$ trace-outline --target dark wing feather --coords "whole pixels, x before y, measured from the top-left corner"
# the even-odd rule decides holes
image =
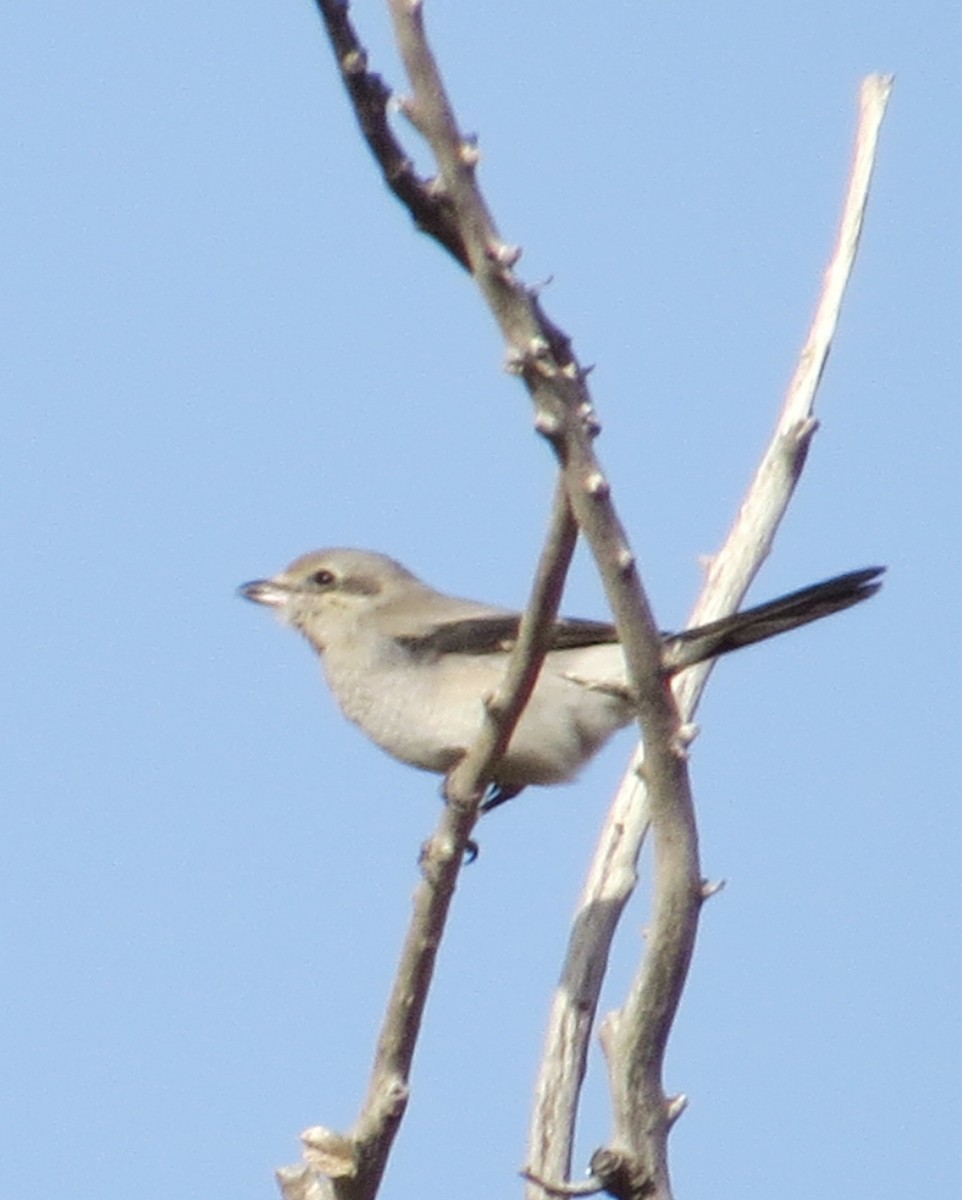
[[[399,636],[394,640],[416,657],[436,658],[446,654],[480,655],[510,651],[517,638],[520,618],[515,614],[498,615],[459,619],[438,624],[424,634]],[[569,649],[618,641],[614,625],[589,620],[561,619],[554,626],[549,649]]]
[[[702,626],[675,634],[661,634],[665,641],[664,668],[670,673],[821,618],[870,598],[879,588],[883,568],[873,567],[850,572]],[[416,658],[434,659],[447,654],[478,655],[507,653],[517,639],[520,618],[517,614],[493,612],[478,616],[460,617],[438,623],[424,633],[396,635],[394,641]],[[564,618],[554,623],[549,650],[564,650],[618,642],[615,626],[599,621]]]

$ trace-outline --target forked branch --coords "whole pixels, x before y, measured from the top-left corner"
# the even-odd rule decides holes
[[[816,311],[773,435],[724,545],[712,562],[688,626],[700,625],[735,611],[767,554],[800,475],[811,437],[816,429],[814,402],[854,262],[866,209],[879,132],[893,78],[874,75],[863,81],[852,165],[835,244]],[[648,828],[647,797],[643,780],[639,777],[640,753],[629,767],[608,814],[576,912],[560,984],[553,999],[535,1097],[529,1144],[529,1170],[538,1180],[563,1181],[569,1177],[577,1106],[599,994],[617,922],[635,886],[638,856]],[[615,1117],[612,1146],[632,1145],[639,1118],[630,1080],[634,1072],[660,1077],[660,1055],[643,1053],[659,1044],[643,1032],[660,1018],[658,1010],[647,1005],[643,980],[652,958],[649,953],[623,1010],[604,1031]],[[686,671],[673,682],[683,726],[690,725],[713,663],[709,662]],[[669,1124],[680,1114],[683,1099],[666,1100]],[[534,1183],[530,1190],[531,1200],[540,1200],[542,1188]]]
[[[687,972],[703,895],[694,818],[685,765],[685,731],[660,673],[660,640],[593,444],[598,428],[585,379],[567,336],[546,316],[536,296],[513,273],[520,251],[502,239],[476,181],[477,146],[461,134],[423,27],[421,0],[389,0],[396,38],[411,86],[411,96],[398,105],[431,147],[438,169],[435,179],[420,179],[389,124],[389,89],[371,72],[342,0],[317,0],[362,132],[392,190],[407,207],[418,227],[438,241],[476,280],[506,339],[508,368],[523,379],[534,402],[536,427],[551,444],[559,463],[561,481],[533,593],[504,684],[487,706],[487,720],[478,740],[446,782],[448,801],[438,829],[425,848],[415,909],[380,1039],[368,1096],[348,1136],[317,1128],[304,1134],[307,1165],[278,1173],[287,1200],[336,1195],[344,1200],[369,1200],[375,1195],[407,1100],[408,1076],[439,940],[483,792],[536,680],[579,527],[591,546],[617,623],[638,705],[646,754],[621,800],[624,822],[618,835],[609,829],[591,875],[599,887],[588,901],[566,969],[572,992],[593,1012],[615,922],[631,887],[642,828],[649,819],[655,842],[655,896],[648,955],[613,1038],[632,1037],[623,1081],[612,1080],[616,1101],[615,1136],[595,1162],[599,1185],[618,1195],[669,1197],[666,1135],[682,1104],[666,1100],[660,1079],[664,1048]],[[560,1194],[574,1194],[565,1181],[589,1018],[570,1040],[575,1067],[549,1124],[542,1123],[531,1167]],[[796,478],[814,424],[794,421],[788,475]],[[697,691],[680,697],[693,710]],[[643,771],[646,791],[643,804],[637,771]]]

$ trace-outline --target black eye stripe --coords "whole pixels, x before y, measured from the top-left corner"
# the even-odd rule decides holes
[[[381,589],[380,585],[375,579],[361,575],[345,575],[341,576],[333,569],[321,567],[307,576],[307,582],[314,587],[327,590],[336,590],[343,593],[374,596],[380,593]]]
[[[374,596],[380,594],[381,586],[375,579],[358,575],[345,577],[339,584],[342,591],[359,595]]]

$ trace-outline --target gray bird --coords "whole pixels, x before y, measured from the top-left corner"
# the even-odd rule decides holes
[[[328,682],[343,712],[380,747],[399,760],[428,771],[446,774],[474,741],[483,720],[483,698],[497,689],[519,626],[519,613],[439,593],[390,557],[368,551],[338,548],[307,553],[274,577],[244,584],[239,591],[248,599],[275,609],[281,620],[302,632],[321,657]],[[616,627],[592,620],[560,619],[555,624],[550,648],[534,690],[495,773],[495,790],[485,807],[490,808],[530,785],[550,785],[570,780],[616,731],[635,717]],[[883,568],[872,567],[845,574],[697,628],[664,636],[663,664],[666,675],[840,611],[875,594]]]

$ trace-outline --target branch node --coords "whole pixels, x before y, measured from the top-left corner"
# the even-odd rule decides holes
[[[546,380],[553,380],[558,376],[559,371],[557,366],[550,356],[540,356],[533,360],[533,367],[536,373],[542,378]]]
[[[789,476],[796,480],[800,475],[806,461],[812,438],[820,423],[812,415],[807,415],[786,428],[779,438],[779,449],[787,459]]]
[[[438,174],[424,181],[423,185],[423,189],[425,193],[430,199],[438,201],[446,199],[448,194],[447,189],[443,180]]]
[[[687,761],[689,757],[689,747],[698,735],[700,728],[696,723],[686,722],[679,726],[674,735],[672,747],[675,754],[680,758]]]
[[[358,1165],[357,1147],[353,1139],[321,1126],[313,1126],[301,1132],[300,1139],[304,1147],[304,1155],[307,1162],[312,1168],[331,1179],[340,1179],[353,1178],[357,1175]]]
[[[486,250],[487,257],[493,262],[509,270],[515,266],[522,256],[522,248],[518,245],[498,242],[489,244]]]
[[[525,290],[527,294],[532,300],[537,301],[542,291],[554,282],[554,275],[550,275],[538,282],[526,285]]]
[[[696,739],[700,732],[700,726],[695,722],[689,721],[681,724],[677,731],[677,737],[683,740],[688,746]]]
[[[525,362],[525,357],[523,353],[517,349],[512,347],[507,352],[505,357],[504,368],[505,372],[511,375],[519,376],[523,374]]]
[[[587,475],[584,483],[585,489],[589,495],[595,499],[605,499],[609,496],[610,490],[610,484],[602,472],[596,470]]]
[[[419,128],[417,120],[416,109],[413,98],[396,93],[392,93],[391,99],[391,103],[396,112],[408,120],[414,128]]]
[[[598,1180],[605,1192],[619,1200],[637,1200],[650,1194],[656,1189],[650,1171],[640,1159],[623,1152],[601,1147],[593,1153],[589,1166],[590,1171]]]
[[[350,50],[342,56],[340,65],[344,74],[352,76],[362,74],[367,70],[368,62],[367,53],[361,46]]]
[[[454,856],[455,848],[451,838],[436,833],[422,844],[419,853],[418,862],[422,875],[426,882],[432,885],[436,883],[443,863],[447,861]],[[459,807],[458,801],[447,800],[448,803]]]
[[[589,437],[594,438],[601,432],[601,425],[597,417],[594,409],[590,401],[586,399],[579,408],[578,414]]]
[[[473,169],[480,160],[481,155],[479,147],[474,137],[469,137],[462,140],[460,144],[458,153],[461,163],[467,167]]]
[[[523,1178],[539,1187],[550,1195],[563,1197],[578,1196],[588,1196],[596,1194],[603,1190],[603,1183],[597,1178],[591,1175],[584,1181],[579,1183],[571,1182],[556,1182],[550,1181],[539,1175],[529,1167],[525,1167],[519,1173]]]
[[[535,429],[542,435],[550,440],[555,438],[560,434],[562,427],[562,423],[556,415],[546,410],[542,409],[537,412],[534,423]]]
[[[288,1167],[282,1167],[275,1171],[275,1176],[284,1200],[330,1200],[332,1189],[330,1183],[304,1164]]]
[[[636,562],[635,556],[628,545],[624,544],[618,548],[616,555],[616,562],[617,568],[622,576],[626,576],[635,568]]]
[[[685,1094],[681,1093],[668,1099],[666,1103],[665,1116],[670,1129],[688,1107],[688,1098]]]
[[[410,1096],[410,1088],[406,1080],[399,1075],[395,1074],[383,1084],[382,1095],[385,1112],[393,1118],[404,1112]]]
[[[701,886],[701,901],[706,901],[724,889],[727,882],[723,879],[712,881],[703,878]]]
[[[808,415],[802,419],[788,432],[798,448],[807,447],[812,438],[819,427],[820,423],[814,416]]]

